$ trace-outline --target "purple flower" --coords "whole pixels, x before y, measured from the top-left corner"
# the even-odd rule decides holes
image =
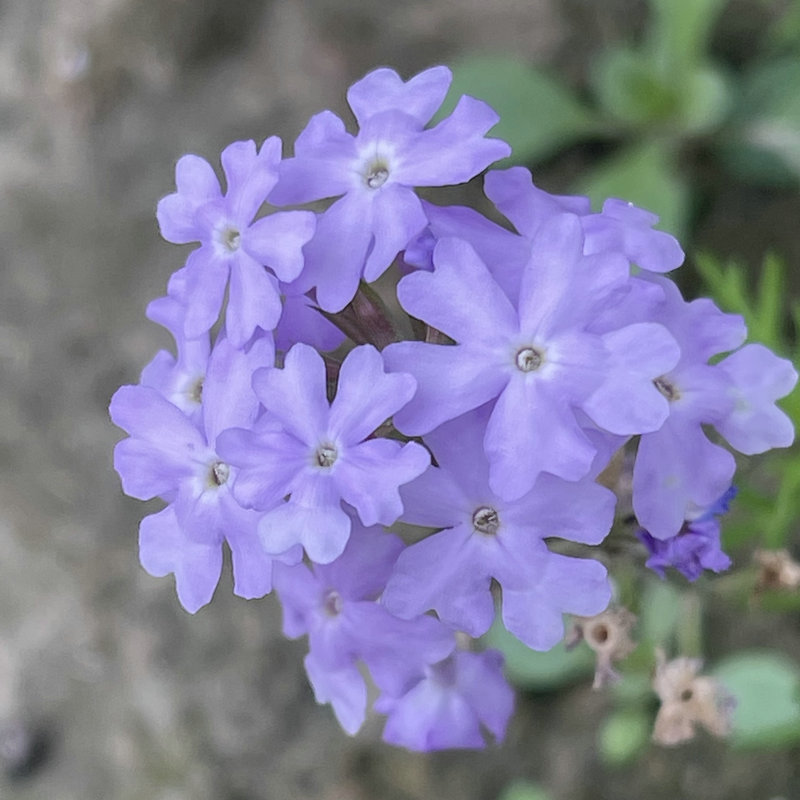
[[[333,351],[345,340],[345,335],[319,311],[314,302],[304,293],[295,291],[283,283],[280,287],[283,298],[283,311],[274,333],[276,350],[285,352],[294,344],[300,342],[310,345],[321,351]]]
[[[508,721],[513,711],[514,694],[502,675],[503,657],[499,652],[491,650],[480,653],[459,650],[442,662],[427,667],[419,681],[400,697],[383,694],[375,703],[375,709],[389,715],[382,738],[389,743],[418,751],[428,751],[452,748],[483,748],[486,744],[484,728],[499,742],[503,740]]]
[[[659,428],[668,414],[668,405],[653,385],[653,379],[676,363],[679,355],[675,342],[662,326],[643,322],[600,333],[591,329],[600,308],[612,301],[629,280],[627,261],[612,253],[583,257],[583,239],[579,219],[570,213],[553,216],[537,233],[523,275],[516,309],[472,248],[464,241],[444,238],[436,245],[434,273],[419,272],[406,276],[397,287],[402,308],[455,340],[455,347],[404,341],[387,347],[383,352],[390,369],[412,373],[420,386],[411,402],[394,416],[396,426],[407,435],[424,434],[448,420],[496,399],[483,443],[490,463],[490,486],[500,496],[511,501],[529,492],[540,472],[546,471],[568,480],[578,480],[589,472],[596,450],[582,428],[583,414],[609,433],[625,435]]]
[[[342,554],[350,533],[351,519],[342,507],[342,500],[355,508],[364,525],[392,524],[404,510],[397,487],[420,475],[429,464],[429,453],[420,445],[370,437],[377,427],[405,404],[414,393],[416,383],[410,375],[384,373],[382,355],[370,345],[359,346],[349,353],[341,367],[337,394],[332,404],[327,401],[325,363],[319,354],[306,344],[295,344],[287,354],[284,369],[261,369],[253,376],[253,387],[268,413],[256,429],[229,431],[219,441],[225,459],[242,468],[234,485],[234,496],[247,507],[264,510],[258,529],[268,552],[277,554],[301,543],[312,561],[326,564]]]
[[[176,342],[177,357],[164,350],[160,351],[143,370],[141,376],[141,385],[151,387],[180,409],[195,422],[199,423],[202,407],[202,392],[210,351],[210,338],[207,332],[194,339],[187,338],[183,330],[187,311],[186,307],[173,298],[166,296],[152,301],[147,307],[147,316],[169,330]]]
[[[330,564],[292,567],[276,566],[275,583],[283,608],[285,634],[293,639],[308,633],[309,651],[305,665],[318,702],[331,704],[343,728],[353,735],[363,723],[367,700],[366,684],[358,668],[359,660],[367,665],[374,681],[383,691],[399,695],[430,664],[445,658],[455,645],[452,633],[432,617],[422,616],[412,620],[398,620],[376,601],[403,545],[400,540],[376,527],[367,529],[354,520],[350,539],[342,555]]]
[[[466,182],[494,161],[510,154],[510,147],[500,140],[484,138],[487,131],[499,120],[495,112],[480,100],[463,96],[450,116],[428,130],[424,128],[445,98],[452,76],[446,67],[433,67],[404,83],[393,69],[376,69],[350,88],[347,97],[360,128],[356,136],[347,132],[342,121],[329,110],[314,116],[295,142],[295,156],[280,164],[280,181],[270,195],[270,201],[283,205],[339,197],[319,218],[315,236],[305,249],[306,267],[300,283],[304,289],[314,286],[320,307],[333,312],[341,310],[354,296],[361,276],[370,283],[378,278],[398,254],[427,225],[424,209],[412,187],[437,186]]]
[[[520,277],[530,257],[530,241],[493,222],[471,208],[459,206],[439,206],[422,201],[429,225],[409,246],[404,253],[404,261],[411,266],[429,271],[433,270],[433,251],[438,240],[451,237],[461,239],[469,243],[489,269],[493,277],[513,302],[519,295]]]
[[[714,503],[730,485],[735,469],[734,457],[723,448],[709,440],[702,426],[724,424],[734,409],[734,384],[727,370],[708,363],[712,357],[739,347],[747,332],[741,316],[722,313],[711,300],[701,299],[688,303],[683,300],[677,287],[668,279],[653,279],[664,290],[664,299],[653,313],[654,320],[663,324],[678,341],[681,351],[680,362],[655,380],[655,385],[668,401],[669,415],[661,429],[641,436],[633,476],[633,507],[640,524],[655,539],[669,539],[680,531],[690,507],[706,507]]]
[[[140,529],[140,559],[146,570],[157,577],[175,573],[178,597],[185,608],[193,613],[210,600],[220,576],[223,539],[227,540],[232,552],[236,594],[247,598],[263,596],[271,590],[272,560],[264,553],[257,536],[258,513],[240,507],[229,490],[237,471],[214,450],[217,437],[226,427],[250,423],[258,413],[259,404],[249,385],[252,371],[275,360],[271,338],[256,339],[247,352],[237,350],[223,337],[212,350],[203,386],[202,415],[194,420],[149,386],[122,386],[113,396],[109,410],[113,421],[131,435],[115,447],[114,464],[126,494],[144,500],[160,496],[170,505],[161,512],[143,519]],[[296,560],[302,554],[298,551],[287,556]]]
[[[721,361],[718,368],[731,380],[730,393],[733,399],[733,408],[727,416],[716,424],[716,428],[737,451],[750,455],[760,453],[775,447],[789,447],[794,439],[794,429],[791,419],[774,404],[776,400],[790,394],[797,382],[797,372],[790,361],[780,358],[762,344],[748,344]]]
[[[490,582],[494,579],[502,586],[502,615],[507,628],[530,647],[546,651],[563,637],[562,613],[588,616],[602,612],[611,596],[605,568],[597,562],[550,553],[544,541],[549,537],[560,537],[587,544],[598,544],[608,532],[613,520],[615,499],[613,493],[588,479],[569,483],[546,473],[540,476],[529,493],[513,501],[504,500],[489,488],[489,466],[481,446],[490,410],[485,407],[441,426],[425,438],[439,464],[401,489],[405,510],[402,521],[443,529],[401,552],[385,591],[382,602],[394,613],[408,619],[433,608],[444,623],[476,637],[488,631],[495,614]]]
[[[485,181],[485,193],[523,236],[533,239],[542,225],[551,217],[567,211],[579,216],[584,236],[584,255],[606,252],[616,252],[624,255],[628,261],[645,270],[662,273],[673,270],[683,264],[684,254],[677,240],[668,233],[651,229],[658,220],[657,216],[626,201],[613,198],[606,200],[600,213],[592,213],[588,198],[580,196],[554,196],[536,187],[532,182],[530,172],[522,167],[514,167],[507,170],[493,171],[487,174]]]
[[[651,228],[658,222],[658,216],[636,206],[632,203],[614,198],[605,200],[601,213],[587,215],[582,220],[586,241],[586,253],[602,252],[608,250],[620,250],[634,264],[644,270],[659,273],[671,271],[683,264],[684,254],[678,242],[671,234]]]
[[[727,512],[730,504],[737,492],[736,487],[730,487],[715,503],[705,509],[692,509],[679,534],[664,540],[654,538],[645,530],[640,531],[637,536],[647,548],[650,555],[645,565],[664,578],[666,567],[672,567],[678,570],[690,581],[694,581],[707,569],[718,573],[729,568],[732,560],[721,550],[719,516]]]
[[[258,152],[253,141],[234,142],[222,151],[221,160],[228,188],[223,196],[217,177],[208,162],[195,155],[182,156],[176,167],[177,192],[162,199],[158,206],[157,215],[163,237],[174,243],[199,242],[201,246],[190,254],[178,281],[171,281],[169,291],[189,307],[184,329],[187,337],[196,338],[210,329],[219,318],[227,286],[229,293],[226,320],[227,337],[237,347],[243,347],[258,329],[273,331],[282,312],[277,279],[287,282],[295,279],[303,268],[302,246],[313,236],[315,215],[307,211],[291,211],[275,213],[253,221],[277,179],[281,152],[281,139],[272,137],[265,141]]]

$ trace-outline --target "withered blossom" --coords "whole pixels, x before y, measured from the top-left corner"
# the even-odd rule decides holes
[[[626,608],[618,606],[607,609],[600,614],[592,617],[577,617],[565,639],[565,646],[570,649],[583,639],[596,655],[596,665],[593,688],[599,689],[619,680],[621,676],[613,669],[613,663],[624,659],[635,649],[636,643],[631,637],[631,631],[636,622],[636,616]]]
[[[699,675],[703,663],[701,659],[681,657],[668,661],[662,649],[658,648],[656,652],[656,669],[652,685],[661,702],[661,707],[656,717],[652,738],[656,743],[667,746],[673,746],[693,739],[699,725],[715,736],[724,737],[730,734],[732,726],[732,713],[736,703],[735,699],[715,678]]]
[[[755,591],[757,595],[766,590],[796,590],[800,585],[800,565],[792,557],[786,549],[774,550],[759,550],[754,552],[754,560],[759,567]]]

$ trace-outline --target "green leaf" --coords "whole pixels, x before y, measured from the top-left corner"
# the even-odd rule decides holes
[[[677,80],[683,78],[694,69],[696,65],[705,59],[712,28],[727,0],[649,0],[653,16],[648,33],[649,48],[665,76],[670,75]]]
[[[623,198],[660,216],[659,228],[673,234],[679,239],[683,239],[688,223],[689,193],[686,183],[677,173],[676,164],[670,147],[656,139],[635,147],[625,148],[587,174],[576,188],[579,193],[589,195],[598,209],[607,197]]]
[[[613,48],[600,53],[594,72],[597,97],[603,109],[611,116],[628,124],[637,125],[651,124],[668,120],[676,115],[678,104],[678,96],[674,85],[663,78],[648,54],[625,48]]]
[[[490,134],[508,142],[514,148],[511,160],[517,163],[536,161],[549,156],[589,134],[598,127],[595,117],[566,86],[538,69],[532,68],[519,60],[503,56],[473,56],[452,65],[453,81],[443,107],[437,115],[438,120],[451,112],[461,95],[467,94],[485,101],[500,114],[500,120]]]
[[[786,318],[787,283],[785,267],[780,259],[773,254],[767,254],[758,273],[756,286],[751,288],[748,284],[748,269],[733,260],[725,264],[708,253],[697,254],[695,262],[696,267],[715,300],[726,311],[743,315],[748,328],[748,337],[764,344],[779,353],[787,352],[788,347],[783,331]]]
[[[680,127],[683,132],[696,135],[709,132],[719,126],[729,114],[733,104],[733,89],[727,76],[718,69],[711,66],[703,66],[696,69],[687,76],[686,86],[679,98]]]
[[[713,130],[724,120],[731,106],[732,94],[728,81],[720,70],[711,66],[692,67],[679,82],[673,74],[662,72],[650,53],[621,48],[606,51],[600,55],[595,71],[595,87],[601,106],[613,117],[629,125],[658,127],[661,134],[679,139]]]
[[[720,154],[728,167],[740,177],[775,185],[794,185],[800,177],[800,92],[796,91],[800,83],[800,58],[787,58],[761,65],[745,75],[741,88],[741,95],[731,122],[731,132],[719,143]]]
[[[593,673],[595,661],[593,653],[583,642],[568,652],[564,646],[563,641],[547,652],[533,651],[507,631],[498,615],[492,627],[483,638],[484,644],[489,647],[497,648],[504,654],[506,661],[506,672],[510,680],[519,687],[539,691],[553,690],[586,678]]]
[[[599,749],[601,757],[608,765],[620,765],[631,761],[642,751],[649,741],[651,731],[652,721],[644,711],[636,709],[626,709],[612,714],[603,723],[599,731]]]
[[[784,278],[783,265],[780,259],[774,254],[768,253],[764,259],[758,283],[758,293],[754,320],[748,321],[750,326],[758,320],[758,330],[757,334],[750,328],[751,336],[773,348],[781,348],[784,343],[781,323],[785,317],[784,311],[787,285]]]
[[[800,47],[800,2],[793,0],[784,9],[781,14],[775,18],[771,27],[767,33],[766,46],[771,51],[779,51],[783,50],[797,52]]]
[[[737,702],[733,717],[734,730],[731,739],[733,745],[743,747],[780,747],[800,742],[800,670],[791,660],[779,653],[767,651],[754,651],[734,655],[718,665],[713,674],[735,697]]]
[[[520,780],[513,783],[504,790],[499,800],[550,800],[550,795],[537,784]]]

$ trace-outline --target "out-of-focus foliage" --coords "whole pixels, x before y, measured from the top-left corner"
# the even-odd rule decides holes
[[[605,762],[611,765],[621,765],[634,759],[646,746],[650,737],[652,722],[649,714],[640,707],[632,707],[614,711],[605,721],[598,733],[598,743],[600,755]]]
[[[800,92],[796,91],[800,83],[800,61],[795,56],[758,64],[743,76],[735,109],[730,118],[730,129],[721,137],[720,152],[726,165],[734,174],[747,179],[778,185],[794,185],[800,175]]]
[[[762,652],[740,652],[726,659],[717,666],[714,674],[736,698],[736,706],[733,717],[734,728],[731,740],[733,745],[744,747],[775,747],[792,745],[800,742],[800,670],[792,661],[776,653],[766,651]]]
[[[506,630],[498,616],[493,626],[483,638],[484,645],[502,650],[506,661],[506,671],[510,678],[517,686],[534,691],[543,691],[552,690],[590,677],[594,667],[594,658],[589,648],[582,644],[568,651],[562,642],[547,652],[536,651],[529,648]]]
[[[500,796],[497,800],[550,800],[551,795],[538,785],[527,781],[519,780],[509,785]]]
[[[513,146],[515,162],[532,164],[580,141],[603,141],[615,144],[614,152],[586,173],[575,188],[589,194],[597,204],[609,195],[620,196],[660,214],[662,226],[685,240],[692,210],[691,171],[684,162],[687,144],[704,149],[736,176],[767,185],[797,185],[800,176],[800,4],[793,3],[776,19],[743,71],[737,71],[713,57],[709,48],[713,30],[728,0],[649,0],[649,22],[639,45],[621,44],[606,48],[598,55],[586,84],[587,98],[549,72],[535,68],[507,56],[472,55],[455,64],[448,110],[462,93],[478,96],[497,108],[504,120],[495,130]]]
[[[800,188],[800,0],[769,8],[772,18],[743,63],[726,63],[712,52],[711,39],[729,0],[648,0],[648,20],[640,42],[609,45],[594,59],[589,74],[579,87],[569,85],[553,71],[540,69],[506,55],[472,55],[453,65],[454,79],[445,114],[461,94],[476,95],[496,108],[504,120],[493,130],[515,150],[508,162],[534,166],[580,144],[601,145],[605,156],[582,172],[571,188],[591,197],[597,208],[609,196],[624,198],[661,215],[660,225],[689,246],[693,212],[703,203],[698,164],[711,165],[740,181],[780,189]],[[671,574],[666,581],[642,575],[643,556],[611,563],[619,602],[637,614],[637,649],[620,664],[621,680],[610,688],[611,710],[597,733],[597,754],[606,765],[619,768],[641,756],[650,745],[656,702],[651,685],[658,647],[668,655],[701,657],[706,650],[704,622],[708,602],[729,603],[733,613],[747,614],[749,609],[783,612],[800,609],[800,593],[757,589],[757,569],[749,562],[754,547],[793,548],[800,520],[800,450],[791,448],[761,456],[739,474],[737,499],[723,525],[724,543],[735,559],[729,575],[701,580],[693,587]],[[800,743],[800,669],[781,653],[768,651],[731,653],[710,672],[737,699],[731,742],[747,748],[783,747]],[[776,254],[766,256],[755,280],[742,263],[724,263],[710,254],[689,257],[709,293],[723,310],[744,315],[751,340],[761,342],[778,354],[800,364],[800,302],[789,301],[787,267]],[[484,640],[505,653],[509,676],[517,685],[535,691],[554,691],[591,677],[593,657],[586,643],[541,654],[525,647],[497,622]],[[538,787],[514,783],[500,800],[541,800]],[[800,427],[800,390],[779,403]]]
[[[696,258],[696,265],[711,294],[725,311],[742,314],[747,324],[750,339],[762,342],[780,355],[790,358],[797,365],[800,361],[800,302],[795,301],[790,305],[785,289],[787,283],[786,268],[776,255],[767,255],[754,285],[750,285],[744,265],[734,263],[724,264],[707,253]],[[800,518],[800,451],[795,447],[785,451],[774,451],[761,459],[759,464],[760,472],[771,476],[766,489],[747,483],[742,486],[737,502],[742,512],[725,531],[729,541],[732,533],[737,540],[761,538],[760,544],[765,547],[778,548],[787,546]],[[800,391],[796,390],[779,403],[793,421],[796,430],[800,424]]]
[[[454,81],[445,103],[437,114],[436,119],[443,119],[452,112],[459,97],[465,93],[482,98],[491,98],[491,103],[502,119],[493,130],[493,135],[513,143],[515,162],[532,162],[552,155],[565,146],[596,132],[598,123],[594,114],[574,96],[572,92],[557,79],[540,70],[533,69],[517,60],[500,56],[475,56],[463,61],[454,68]]]

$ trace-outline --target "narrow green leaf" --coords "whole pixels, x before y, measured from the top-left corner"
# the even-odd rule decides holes
[[[446,101],[436,118],[441,118],[451,112],[460,96],[466,94],[484,100],[497,111],[501,119],[492,131],[492,135],[507,141],[513,148],[512,162],[533,162],[551,155],[587,135],[597,128],[595,116],[574,94],[570,89],[553,77],[514,58],[499,56],[472,56],[452,65],[453,81]]]
[[[775,254],[766,255],[753,290],[747,285],[747,269],[733,260],[724,265],[708,253],[697,254],[695,262],[696,267],[715,300],[725,311],[742,314],[747,322],[749,338],[762,343],[781,354],[789,350],[784,333],[786,310],[787,283],[783,263]]]
[[[764,546],[771,548],[779,548],[787,545],[795,527],[796,521],[800,515],[800,458],[796,457],[784,460],[784,465],[780,473],[780,484],[774,498],[773,505],[769,513],[765,515],[762,524],[762,537]],[[799,424],[795,419],[795,425]]]
[[[772,348],[782,349],[783,344],[782,323],[785,317],[785,285],[783,265],[780,259],[773,253],[768,253],[764,259],[758,282],[758,293],[755,314],[760,324],[758,340]]]
[[[749,292],[745,286],[745,269],[733,260],[725,264],[709,253],[698,253],[695,259],[695,265],[704,282],[717,303],[724,311],[743,314],[746,318],[752,314],[751,302]]]

